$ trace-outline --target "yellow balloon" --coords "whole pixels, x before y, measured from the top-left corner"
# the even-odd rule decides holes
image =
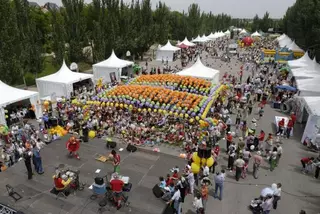
[[[196,116],[196,120],[198,121],[200,119],[199,116]]]
[[[213,157],[211,157],[207,159],[206,163],[208,167],[209,167],[213,166],[214,162],[214,161]]]
[[[190,116],[187,114],[185,114],[185,118],[188,118]]]
[[[93,130],[89,131],[88,135],[92,140],[96,135],[95,131],[91,131]]]
[[[131,105],[129,105],[129,109],[132,109],[134,107]]]
[[[188,121],[191,123],[195,122],[194,121],[194,119],[192,118]]]
[[[172,115],[174,113],[171,111],[170,110],[169,115]]]
[[[204,166],[206,164],[207,160],[206,158],[202,158],[201,161],[201,166]]]
[[[110,103],[110,106],[114,106],[114,103]]]
[[[123,105],[125,106],[123,107],[128,108],[128,105],[126,104]]]
[[[161,109],[159,109],[158,112],[161,113],[164,111]]]
[[[157,112],[157,109],[154,109],[154,112]]]
[[[185,116],[181,113],[179,116],[182,118]]]
[[[176,112],[173,114],[176,116],[178,116],[178,113]]]
[[[148,108],[148,111],[151,112],[151,110],[152,109]]]
[[[107,102],[106,105],[109,106],[110,104],[110,102]]]
[[[199,158],[201,157],[199,157],[197,152],[194,152],[192,156],[192,159],[195,163],[200,164],[201,159]]]
[[[167,114],[167,111],[165,110],[161,111],[164,113],[162,114]]]
[[[120,105],[117,103],[116,102],[115,107],[118,107]]]
[[[139,107],[138,111],[141,112],[141,109]]]
[[[123,104],[120,104],[120,108],[123,108]]]
[[[194,174],[198,174],[200,171],[200,166],[198,164],[194,163],[191,164],[191,169]]]
[[[146,112],[148,110],[144,108],[143,111],[144,112]]]

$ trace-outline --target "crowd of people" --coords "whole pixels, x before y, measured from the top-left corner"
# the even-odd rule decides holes
[[[209,195],[209,188],[214,184],[214,197],[223,201],[223,192],[226,173],[234,173],[235,180],[246,179],[246,171],[251,170],[256,171],[263,162],[268,163],[270,171],[276,170],[283,153],[282,143],[289,138],[296,123],[296,116],[293,111],[285,124],[284,118],[277,123],[278,130],[274,133],[268,133],[259,126],[259,122],[265,117],[264,112],[265,105],[275,101],[283,103],[294,96],[294,92],[280,90],[275,87],[280,84],[288,77],[280,72],[281,66],[275,62],[263,65],[257,62],[259,51],[257,46],[235,56],[242,64],[237,75],[226,72],[220,81],[224,84],[234,85],[216,97],[208,115],[218,123],[204,128],[199,126],[197,120],[191,121],[173,115],[164,115],[149,111],[136,108],[128,109],[117,107],[88,105],[85,109],[66,99],[61,99],[51,111],[45,113],[38,128],[27,123],[22,126],[13,120],[14,125],[10,127],[9,133],[3,139],[1,153],[3,161],[0,162],[2,172],[6,167],[14,165],[18,160],[24,160],[28,173],[28,179],[32,179],[33,171],[39,174],[45,173],[41,161],[41,149],[46,145],[45,136],[49,135],[49,130],[52,126],[60,125],[70,133],[79,135],[80,140],[88,141],[88,131],[95,131],[96,137],[101,138],[117,136],[126,143],[137,146],[157,146],[164,143],[182,146],[186,153],[187,164],[183,171],[176,167],[165,177],[159,177],[159,186],[163,191],[162,199],[172,206],[176,213],[180,214],[182,205],[188,194],[195,195],[193,206],[198,214],[204,213]],[[198,150],[200,146],[211,148],[211,154],[214,159],[214,166],[203,165],[199,173],[194,173],[191,166],[193,161],[192,154]],[[270,213],[271,209],[277,209],[278,202],[281,198],[281,183],[275,186],[273,195],[268,195],[262,198],[261,208],[265,214]],[[80,88],[74,92],[73,97],[81,103],[85,103],[102,90],[108,90],[109,87],[98,88],[91,90]],[[315,177],[318,178],[320,169],[320,158],[309,157],[301,159],[304,174],[313,170],[312,166],[316,167]],[[213,48],[220,50],[225,48],[226,41],[214,43]],[[185,53],[189,60],[194,58],[195,54],[200,54],[200,50]],[[223,156],[227,156],[226,169],[217,170],[216,167],[224,164]],[[58,133],[53,133],[52,140],[59,139]],[[244,72],[249,74],[247,79],[243,80]],[[54,118],[57,122],[52,125],[50,118]],[[160,73],[159,68],[152,70],[156,73]],[[118,165],[114,165],[117,172]],[[80,159],[76,153],[75,157]],[[225,146],[220,144],[225,142]],[[72,155],[73,150],[69,150]],[[271,45],[268,41],[267,46]]]

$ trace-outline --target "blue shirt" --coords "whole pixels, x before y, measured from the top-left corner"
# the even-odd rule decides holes
[[[225,175],[223,173],[219,173],[221,174],[215,176],[215,183],[219,184],[223,184],[225,179]]]
[[[160,188],[165,188],[166,186],[166,182],[165,181],[161,181],[159,185]]]

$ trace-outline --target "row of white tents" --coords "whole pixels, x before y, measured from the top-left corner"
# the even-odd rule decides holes
[[[39,92],[19,89],[10,86],[1,81],[0,82],[0,88],[2,96],[0,96],[0,124],[6,124],[6,114],[5,108],[10,105],[25,100],[29,100],[29,103],[35,107],[35,113],[37,118],[42,117],[42,108],[39,97],[65,97],[69,98],[74,89],[74,83],[76,83],[87,80],[95,82],[101,78],[106,82],[110,82],[112,73],[116,80],[119,81],[124,71],[128,77],[128,75],[132,74],[132,66],[134,63],[130,61],[119,59],[115,54],[113,50],[111,56],[106,60],[93,65],[93,74],[90,74],[74,72],[69,69],[64,61],[60,69],[56,73],[36,79],[36,84]],[[208,80],[214,83],[218,83],[219,79],[219,71],[208,67],[204,66],[200,59],[198,58],[197,62],[192,66],[178,73],[178,75],[197,77]],[[169,51],[176,51],[181,49],[171,45],[169,41],[162,49]],[[186,39],[183,41],[188,45],[194,45]]]
[[[302,137],[300,142],[304,142],[306,138],[312,139],[314,141],[319,141],[320,137],[319,132],[320,134],[319,126],[320,128],[320,89],[319,85],[320,79],[320,64],[316,63],[316,58],[312,59],[309,56],[307,52],[300,58],[295,60],[288,61],[288,65],[290,69],[290,73],[295,79],[296,86],[299,91],[296,105],[298,106],[297,111],[298,121],[302,122],[306,122],[306,126]],[[286,47],[290,50],[295,51],[303,51],[300,47],[296,45],[294,41],[286,35],[284,34],[277,38],[280,47]]]

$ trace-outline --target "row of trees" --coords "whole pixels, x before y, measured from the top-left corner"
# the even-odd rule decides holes
[[[210,13],[203,13],[197,4],[190,5],[187,12],[172,11],[165,3],[159,2],[154,10],[152,10],[150,0],[132,0],[131,4],[126,4],[121,0],[93,0],[91,4],[85,4],[83,0],[62,0],[63,7],[58,10],[53,10],[45,13],[39,8],[30,6],[26,0],[0,0],[0,65],[1,79],[11,84],[20,83],[26,73],[36,76],[43,70],[44,60],[43,54],[53,52],[55,56],[54,62],[58,67],[64,58],[69,62],[81,62],[88,59],[82,48],[92,46],[93,63],[106,59],[113,48],[119,56],[123,56],[129,50],[137,59],[155,43],[165,44],[168,39],[181,40],[186,36],[190,39],[198,35],[207,34],[219,30],[226,30],[231,26],[244,27],[250,30],[252,23],[247,20],[233,19],[226,14],[214,15]],[[265,30],[272,21],[267,14],[255,28]]]
[[[297,0],[293,6],[288,9],[283,19],[283,26],[284,32],[296,42],[298,46],[299,46],[305,50],[308,50],[311,55],[316,57],[319,61],[320,57],[320,0],[313,0],[307,1],[301,0]]]

